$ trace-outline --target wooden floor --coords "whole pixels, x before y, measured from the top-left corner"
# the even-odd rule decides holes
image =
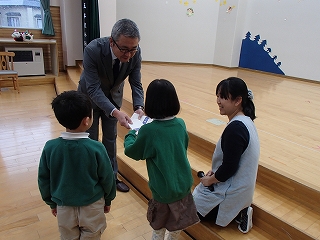
[[[142,68],[142,77],[144,88],[155,78],[165,78],[173,82],[178,93],[188,130],[214,143],[218,140],[225,126],[227,120],[225,116],[220,116],[216,103],[215,88],[219,81],[230,76],[237,76],[244,79],[253,91],[257,117],[255,121],[259,133],[261,144],[261,153],[260,164],[304,184],[309,187],[320,191],[320,99],[320,84],[242,70],[220,68],[218,67],[143,63]],[[58,233],[56,220],[51,214],[49,208],[43,202],[40,197],[37,185],[37,169],[40,154],[46,141],[59,135],[63,129],[57,122],[51,109],[50,103],[55,95],[55,90],[52,84],[28,86],[21,84],[20,95],[10,88],[1,92],[0,97],[0,200],[0,239],[58,239]],[[151,229],[145,217],[146,204],[131,190],[129,193],[118,193],[112,205],[111,213],[107,214],[107,228],[102,239],[150,239]],[[125,85],[125,98],[131,99],[129,84]],[[319,228],[316,232],[316,239],[320,239]],[[190,239],[184,235],[180,239]]]
[[[47,85],[20,86],[20,94],[10,88],[2,89],[0,96],[0,173],[0,240],[32,240],[39,239],[48,240],[59,239],[59,235],[56,218],[51,215],[50,209],[42,200],[39,193],[37,182],[37,174],[39,159],[42,149],[46,141],[52,138],[58,137],[64,129],[59,125],[55,118],[51,109],[50,103],[55,96],[54,84],[45,84]],[[107,228],[101,239],[138,240],[151,239],[151,228],[146,219],[146,203],[142,201],[135,192],[131,191],[128,193],[117,192],[116,198],[112,203],[111,211],[107,215]],[[183,234],[180,238],[182,240],[192,239]]]

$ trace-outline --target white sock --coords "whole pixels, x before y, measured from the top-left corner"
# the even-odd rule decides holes
[[[164,228],[157,230],[153,230],[152,236],[152,240],[163,240],[164,238],[166,229]]]
[[[170,231],[172,232],[169,231],[168,235],[167,240],[177,240],[178,239],[181,232],[181,230],[176,230],[178,231]]]

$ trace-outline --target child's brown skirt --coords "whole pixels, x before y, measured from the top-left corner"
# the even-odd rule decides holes
[[[153,199],[150,200],[148,204],[147,218],[150,223],[150,225],[154,230],[158,230],[162,228],[166,228],[169,231],[183,230],[184,229],[199,222],[199,219],[197,213],[196,207],[191,192],[186,197],[178,201],[171,203],[167,204],[161,203]]]

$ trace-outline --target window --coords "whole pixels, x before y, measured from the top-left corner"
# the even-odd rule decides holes
[[[18,12],[9,12],[5,14],[7,15],[7,23],[8,27],[20,27],[20,22],[21,14]]]
[[[23,0],[25,1],[17,0],[0,0],[0,27],[18,28],[33,29],[42,29],[42,10],[40,0]]]
[[[42,29],[42,16],[40,14],[36,14],[34,17],[36,26],[38,27],[36,28]]]

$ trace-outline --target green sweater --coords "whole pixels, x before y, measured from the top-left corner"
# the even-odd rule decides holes
[[[174,118],[170,120],[156,120],[141,127],[137,136],[136,131],[132,130],[126,135],[124,143],[126,155],[136,160],[146,160],[147,169],[149,177],[149,186],[152,192],[153,198],[157,201],[163,203],[172,203],[185,197],[190,192],[193,181],[190,164],[187,158],[188,136],[185,124],[183,120],[179,118]]]
[[[38,174],[38,183],[42,199],[52,208],[56,208],[56,206],[85,206],[95,202],[104,196],[106,206],[110,206],[111,202],[115,197],[116,193],[115,180],[111,164],[105,148],[100,142],[87,138],[81,138],[74,140],[67,140],[60,137],[49,141],[45,145],[40,160]]]

